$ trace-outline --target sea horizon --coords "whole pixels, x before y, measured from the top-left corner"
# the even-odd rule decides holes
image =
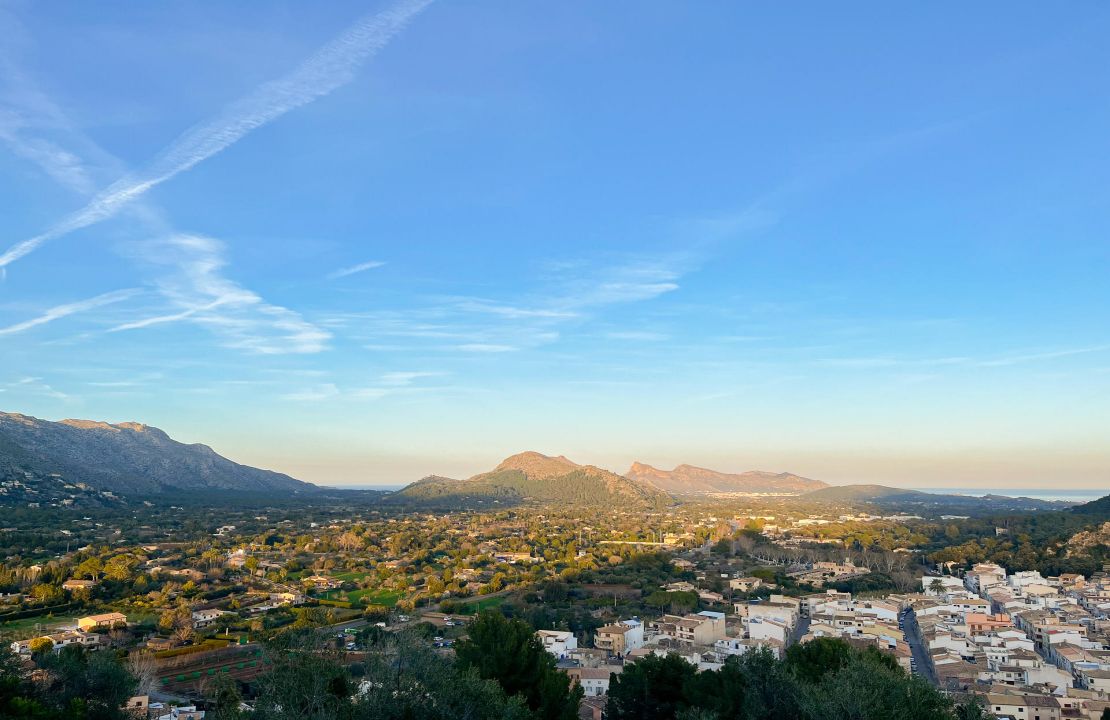
[[[912,489],[924,492],[942,494],[955,494],[976,497],[981,497],[987,495],[997,495],[1013,497],[1023,497],[1040,500],[1053,501],[1063,501],[1081,503],[1101,498],[1110,492],[1105,490],[1086,488],[1007,488],[933,487],[916,487]]]

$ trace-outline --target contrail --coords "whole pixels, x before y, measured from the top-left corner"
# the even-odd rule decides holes
[[[15,334],[78,313],[125,300],[139,293],[139,289],[124,289],[102,294],[85,300],[57,306],[49,309],[39,316],[23,322],[0,329],[0,336]]]
[[[344,33],[329,42],[288,75],[264,84],[249,95],[234,102],[215,118],[192,127],[170,144],[145,171],[125,176],[94,197],[87,205],[40,234],[12,246],[0,258],[0,269],[28,254],[44,243],[112,217],[128,204],[151,189],[227,148],[253,130],[270,122],[290,111],[326,95],[352,80],[359,66],[377,53],[421,11],[433,0],[404,0],[388,10],[362,18]]]

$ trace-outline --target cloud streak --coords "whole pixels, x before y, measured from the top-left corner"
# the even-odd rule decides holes
[[[327,279],[332,280],[338,279],[359,273],[385,265],[384,261],[370,261],[337,270],[327,275]]]
[[[115,326],[109,331],[118,332],[177,322],[190,322],[206,327],[224,338],[227,346],[260,354],[313,353],[324,350],[331,334],[306,321],[296,312],[267,302],[258,295],[225,277],[222,272],[226,263],[223,244],[212,238],[196,235],[176,234],[159,242],[143,246],[143,259],[155,265],[169,265],[173,270],[158,280],[160,293],[175,306],[175,312],[149,317]]]
[[[262,85],[252,93],[228,106],[221,114],[186,131],[165,149],[145,171],[123,177],[95,196],[88,204],[40,234],[15,244],[0,256],[0,269],[32,252],[42,244],[112,217],[151,189],[226,149],[251,132],[293,110],[328,94],[351,81],[360,66],[388,44],[431,0],[404,0],[387,10],[362,18],[345,32],[328,43],[288,75]]]
[[[134,296],[140,292],[138,289],[125,289],[105,293],[88,299],[56,306],[48,310],[35,318],[0,329],[0,336],[6,336],[20,333],[38,326],[44,325],[66,317],[125,300]]]
[[[118,325],[108,330],[112,333],[180,322],[189,322],[204,326],[224,337],[230,345],[265,354],[315,352],[323,349],[330,334],[309,324],[295,311],[268,303],[223,275],[224,251],[220,241],[176,232],[147,197],[142,198],[128,210],[153,239],[139,243],[135,251],[140,258],[156,266],[170,266],[157,280],[157,286],[172,306],[161,313]],[[51,99],[46,96],[9,60],[0,56],[0,140],[10,145],[17,154],[31,161],[62,186],[86,195],[92,194],[94,171],[112,168],[121,173],[122,163],[86,137]]]

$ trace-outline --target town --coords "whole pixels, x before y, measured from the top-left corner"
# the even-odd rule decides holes
[[[966,518],[881,515],[748,497],[731,503],[683,504],[668,512],[545,507],[440,514],[370,506],[356,512],[337,507],[227,510],[222,518],[198,524],[194,508],[151,509],[157,519],[193,517],[188,530],[170,530],[123,513],[76,520],[64,536],[70,549],[39,560],[10,556],[3,566],[2,629],[11,653],[25,664],[72,647],[124,657],[141,691],[124,702],[133,717],[192,720],[212,711],[216,691],[230,683],[241,709],[250,710],[258,681],[269,669],[266,644],[286,631],[311,630],[348,666],[359,664],[381,633],[415,633],[436,652],[450,656],[480,612],[493,612],[528,622],[540,644],[581,693],[581,717],[605,718],[610,686],[630,664],[649,656],[680,658],[699,672],[720,671],[731,658],[762,651],[783,660],[791,647],[823,638],[837,638],[857,648],[873,648],[952,698],[974,698],[994,718],[1100,718],[1110,705],[1110,587],[1108,570],[1043,576],[1036,570],[1009,571],[997,563],[938,561],[952,524],[973,522]],[[935,538],[940,554],[926,551]]]

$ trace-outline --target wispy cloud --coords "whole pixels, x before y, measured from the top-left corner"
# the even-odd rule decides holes
[[[814,364],[830,367],[849,369],[894,369],[939,367],[996,368],[1057,359],[1101,352],[1110,351],[1110,344],[1078,348],[1067,348],[1037,352],[1016,353],[988,358],[961,356],[914,358],[887,356],[829,357],[816,359]]]
[[[148,198],[141,198],[130,209],[135,219],[153,239],[142,243],[134,250],[139,259],[170,271],[157,280],[157,286],[171,306],[164,312],[117,325],[110,331],[119,332],[179,322],[193,322],[222,335],[230,346],[265,354],[317,352],[324,349],[330,334],[314,326],[295,311],[268,302],[225,276],[224,246],[218,240],[176,232]],[[39,165],[45,173],[70,189],[80,192],[89,190],[94,168],[122,168],[122,163],[91,141],[65,117],[61,109],[42,93],[6,57],[0,56],[0,85],[3,89],[3,109],[0,113],[0,140],[9,142],[18,153]],[[78,154],[65,148],[62,143],[93,159],[93,165],[85,165]],[[27,152],[30,147],[43,152]]]
[[[341,394],[336,384],[326,383],[297,391],[283,394],[281,399],[299,402],[316,402],[333,399]]]
[[[655,342],[662,341],[669,339],[668,335],[664,333],[648,331],[614,331],[605,334],[607,338],[618,340]]]
[[[10,335],[20,333],[35,327],[47,324],[72,315],[126,300],[138,294],[141,290],[135,289],[125,289],[105,293],[88,299],[56,306],[47,310],[37,317],[0,329],[0,336]]]
[[[44,243],[110,218],[155,187],[229,147],[252,131],[275,120],[288,112],[329,94],[352,80],[360,66],[384,47],[413,17],[430,4],[431,0],[404,0],[384,12],[363,17],[345,32],[328,43],[289,74],[264,84],[247,96],[233,103],[217,116],[188,130],[171,143],[150,166],[141,172],[127,175],[96,195],[86,206],[66,217],[42,233],[14,245],[0,256],[0,269],[32,252]]]
[[[425,386],[419,388],[416,381],[426,378],[441,376],[446,373],[426,371],[400,371],[383,374],[375,383],[366,386],[342,387],[334,383],[322,383],[310,386],[282,395],[282,399],[297,402],[318,402],[344,399],[351,400],[379,400],[388,396],[407,395],[430,391],[438,388]]]
[[[516,351],[520,349],[514,346],[500,344],[482,343],[468,343],[459,345],[453,347],[454,350],[471,353],[500,353]]]
[[[1110,344],[1080,348],[1070,348],[1029,353],[1022,353],[981,361],[976,364],[982,367],[1000,367],[1040,361],[1107,351],[1110,350]]]
[[[174,307],[174,311],[120,324],[112,328],[113,333],[175,322],[190,322],[206,327],[224,338],[227,346],[262,354],[315,353],[326,348],[330,334],[303,319],[300,314],[286,308],[265,302],[261,297],[224,276],[223,269],[226,264],[223,245],[218,240],[198,235],[177,234],[143,246],[139,250],[142,260],[171,270],[156,281],[160,292]]]
[[[440,372],[422,371],[410,371],[408,372],[392,372],[384,374],[379,380],[382,385],[394,387],[411,385],[415,381],[420,379],[440,376],[444,374]]]
[[[386,263],[382,261],[368,261],[348,267],[337,270],[327,275],[327,279],[332,280],[338,279],[383,266]]]
[[[532,308],[493,303],[486,300],[462,299],[455,305],[459,310],[477,313],[484,313],[510,319],[566,319],[578,317],[578,313],[572,311],[549,308]]]
[[[695,252],[675,251],[614,258],[558,262],[550,264],[550,275],[546,280],[547,290],[546,297],[534,304],[540,307],[549,308],[576,316],[598,311],[610,305],[649,301],[680,289],[680,280],[700,266],[703,258]]]
[[[42,377],[25,376],[13,382],[5,383],[4,387],[0,388],[0,392],[11,390],[21,393],[36,395],[41,395],[60,400],[66,400],[71,399],[69,395],[56,389],[43,381]]]

